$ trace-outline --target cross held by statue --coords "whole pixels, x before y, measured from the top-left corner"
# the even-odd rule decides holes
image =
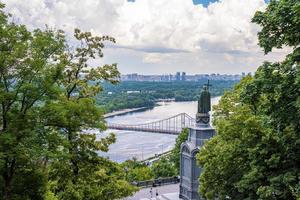
[[[209,89],[212,85],[211,86],[209,79],[208,81],[205,85],[204,83],[204,87],[206,90],[210,90]]]

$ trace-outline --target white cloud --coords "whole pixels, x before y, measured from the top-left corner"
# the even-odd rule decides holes
[[[250,22],[256,10],[263,10],[266,6],[264,0],[222,0],[211,4],[207,9],[200,5],[194,5],[192,0],[137,0],[133,3],[125,0],[13,0],[4,0],[7,6],[6,10],[14,15],[20,23],[24,23],[32,27],[44,27],[45,23],[52,27],[60,28],[71,34],[75,27],[103,35],[110,35],[116,38],[118,45],[122,46],[123,50],[114,49],[108,53],[109,61],[117,60],[123,66],[121,71],[128,72],[143,68],[143,64],[164,64],[166,71],[175,71],[173,69],[189,67],[191,72],[200,73],[197,62],[206,63],[208,69],[221,71],[236,72],[241,71],[237,67],[238,63],[247,62],[253,58],[262,57],[262,53],[257,44],[257,33],[260,28]],[[126,54],[131,54],[131,58],[140,59],[136,62],[132,62],[115,52],[124,53],[124,47],[128,48]],[[129,49],[134,49],[138,52],[146,52],[134,57],[134,51]],[[166,63],[172,63],[173,68],[167,67]],[[173,59],[182,59],[174,64]],[[195,62],[190,64],[192,56]],[[254,65],[259,65],[258,58]],[[225,62],[228,67],[224,71]],[[248,68],[242,71],[251,70]]]
[[[143,62],[146,63],[160,63],[170,58],[170,55],[169,54],[153,53],[147,53],[143,58]]]

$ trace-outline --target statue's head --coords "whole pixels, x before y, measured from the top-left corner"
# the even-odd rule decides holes
[[[205,83],[203,86],[203,91],[209,91],[209,87],[212,86],[209,81],[209,79],[206,85]]]
[[[203,91],[208,91],[208,88],[205,84],[203,87]]]

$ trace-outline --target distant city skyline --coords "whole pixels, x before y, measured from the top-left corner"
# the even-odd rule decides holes
[[[154,75],[156,74],[148,75],[135,73],[127,74],[123,74],[120,76],[120,80],[123,81],[134,81],[159,82],[163,82],[178,81],[176,82],[183,81],[189,81],[196,82],[200,80],[206,79],[213,80],[240,80],[240,79],[248,74],[252,75],[251,72],[247,73],[243,72],[240,74],[220,74],[216,73],[206,74],[188,74],[185,72],[176,72],[176,74],[166,74]]]
[[[184,71],[179,71],[181,73],[183,72],[187,74],[185,75],[209,75],[213,74],[222,75],[238,75],[236,74],[240,75],[245,74],[245,75],[250,73],[253,74],[253,72],[247,71],[246,71],[239,73],[220,73],[216,72],[208,73],[188,73]],[[121,73],[121,75],[124,75],[135,74],[148,76],[151,75],[170,75],[170,74],[175,76],[178,71],[177,72],[168,72],[159,74],[155,73],[148,73],[150,74],[144,73],[139,73],[135,72],[131,73]]]
[[[123,74],[127,74],[136,72],[142,74],[160,74],[181,71],[191,74],[215,73],[230,74],[242,73],[243,71],[254,72],[265,60],[276,61],[280,60],[287,54],[286,50],[273,52],[266,56],[258,45],[257,33],[261,28],[251,23],[251,19],[257,10],[264,10],[267,4],[266,0],[224,0],[220,1],[214,0],[121,0],[39,0],[35,1],[29,0],[2,0],[6,5],[5,10],[13,15],[13,20],[17,23],[26,24],[31,30],[35,28],[45,28],[45,24],[52,28],[63,29],[69,37],[76,27],[84,31],[88,31],[98,35],[110,35],[116,39],[116,44],[106,44],[104,51],[104,58],[94,65],[117,63],[119,71]]]

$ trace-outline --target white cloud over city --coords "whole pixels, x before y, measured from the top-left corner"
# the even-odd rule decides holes
[[[106,48],[103,62],[110,63],[117,62],[121,73],[130,73],[135,72],[149,74],[173,73],[177,71],[185,71],[189,73],[236,73],[253,71],[265,60],[280,60],[284,53],[276,52],[264,57],[262,50],[257,45],[257,34],[259,27],[250,21],[256,10],[263,10],[266,6],[265,0],[222,0],[210,4],[207,8],[200,5],[194,5],[192,0],[138,0],[131,2],[123,0],[4,0],[6,11],[12,13],[16,22],[25,24],[32,28],[44,28],[46,24],[52,27],[64,30],[71,35],[75,27],[101,35],[109,35],[116,38],[117,43]]]

